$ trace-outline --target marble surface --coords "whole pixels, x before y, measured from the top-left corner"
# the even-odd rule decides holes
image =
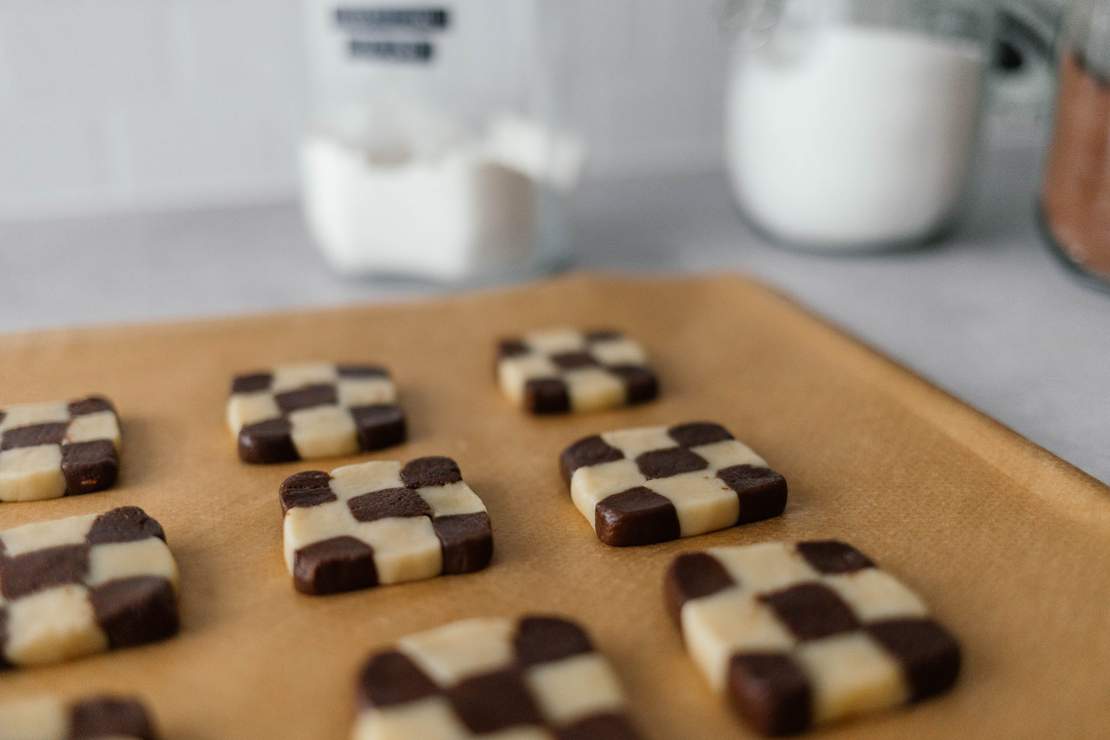
[[[1032,214],[1037,162],[1030,151],[997,152],[985,160],[969,216],[957,234],[939,248],[895,255],[839,257],[805,255],[771,246],[744,226],[736,214],[721,173],[674,175],[592,184],[580,192],[576,206],[576,268],[581,269],[687,272],[745,271],[767,281],[960,398],[1105,482],[1110,476],[1110,296],[1083,287],[1062,271],[1039,241]],[[306,235],[295,203],[247,208],[0,225],[0,332],[94,323],[150,321],[370,300],[410,300],[445,289],[428,286],[340,279],[328,271]]]

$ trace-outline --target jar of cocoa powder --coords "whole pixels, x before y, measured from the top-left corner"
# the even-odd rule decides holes
[[[1069,12],[1059,43],[1059,80],[1054,129],[1047,160],[1040,205],[1040,219],[1045,238],[1066,264],[1104,289],[1110,290],[1110,0],[1076,0]]]

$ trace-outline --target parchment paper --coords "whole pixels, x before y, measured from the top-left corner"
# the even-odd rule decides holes
[[[0,675],[0,700],[42,690],[138,692],[148,699],[169,739],[345,739],[353,714],[353,675],[366,654],[404,634],[468,616],[556,612],[582,621],[617,668],[639,725],[648,738],[730,738],[749,734],[696,672],[662,606],[661,579],[666,564],[678,553],[707,546],[814,537],[840,537],[861,548],[920,592],[964,644],[966,663],[960,684],[945,698],[833,729],[835,737],[1104,737],[1110,724],[1110,502],[1108,489],[821,322],[770,290],[743,279],[630,280],[579,276],[507,291],[393,307],[366,307],[170,325],[60,331],[0,337],[0,405],[102,392],[116,401],[125,423],[122,482],[110,492],[40,503],[0,504],[0,527],[135,504],[162,522],[181,569],[183,632],[176,640],[57,666]],[[295,594],[282,561],[278,484],[294,471],[372,459],[405,459],[428,454],[452,455],[488,506],[495,532],[496,559],[486,572],[322,598]],[[599,543],[572,504],[558,473],[557,454],[580,436],[609,429],[700,419],[720,420],[790,481],[787,514],[776,520],[658,546],[615,550]],[[411,442],[371,456],[262,467],[240,465],[222,417],[229,379],[236,371],[309,359],[382,361],[393,369],[411,422]],[[647,345],[663,378],[663,397],[651,405],[581,417],[531,419],[505,402],[492,381],[492,343],[501,335],[557,324],[622,327]]]

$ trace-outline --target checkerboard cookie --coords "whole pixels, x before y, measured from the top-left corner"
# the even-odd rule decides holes
[[[40,500],[89,493],[106,489],[114,485],[118,474],[121,437],[118,417],[111,403],[101,396],[91,396],[80,400],[14,405],[0,411],[0,501],[21,501]]]
[[[658,396],[658,379],[648,363],[646,354],[639,344],[616,331],[608,330],[581,331],[570,329],[554,329],[532,332],[520,337],[501,340],[498,347],[497,376],[503,392],[516,404],[534,414],[555,414],[593,411],[650,401]]]
[[[269,371],[239,375],[233,379],[227,411],[228,425],[237,437],[240,459],[250,463],[274,463],[354,454],[360,451],[371,451],[403,443],[406,438],[406,422],[389,372],[380,366],[317,363],[279,366]]]
[[[160,524],[136,507],[120,507],[98,515],[85,515],[25,525],[0,532],[0,668],[54,663],[94,653],[146,643],[171,637],[179,630],[176,594],[177,569]]]
[[[769,468],[764,460],[716,423],[696,422],[667,427],[636,428],[590,436],[577,441],[563,452],[560,460],[563,477],[568,482],[574,504],[592,526],[601,542],[615,546],[641,545],[673,540],[782,515],[787,501],[787,483],[782,476]]]
[[[716,692],[724,692],[741,715],[758,731],[771,736],[801,732],[812,726],[920,700],[942,693],[954,684],[960,669],[960,648],[950,633],[931,617],[922,599],[855,548],[837,541],[810,541],[719,548],[681,555],[672,563],[665,577],[666,601],[693,658]]]
[[[136,699],[110,696],[94,696],[66,702],[56,697],[42,696],[19,701],[0,704],[0,740],[157,740],[158,735],[151,717],[142,703]]]
[[[484,503],[463,480],[457,462],[447,457],[422,457],[409,462],[377,461],[341,467],[329,473],[311,471],[294,474],[281,485],[280,496],[284,517],[284,556],[297,590],[309,594],[327,594],[480,570],[488,566],[493,549],[491,524]]]
[[[621,686],[605,658],[595,651],[587,634],[573,622],[554,617],[526,616],[517,620],[490,618],[461,621],[401,639],[394,648],[373,655],[359,674],[357,692],[360,709],[353,735],[354,740],[460,739],[482,737],[510,737],[522,740],[634,740],[638,735],[626,716]]]

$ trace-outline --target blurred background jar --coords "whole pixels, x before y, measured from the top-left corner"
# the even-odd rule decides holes
[[[726,162],[737,203],[746,220],[771,239],[799,248],[839,252],[889,250],[913,247],[938,239],[953,228],[966,202],[982,117],[988,70],[996,66],[999,19],[996,3],[973,0],[736,0],[730,4],[728,21],[733,35],[726,106]],[[1022,58],[1011,70],[1020,69],[1019,82],[1009,81],[1009,99],[1047,99],[1048,78],[1043,61]]]
[[[585,148],[563,120],[566,82],[556,61],[563,55],[560,19],[543,0],[455,0],[434,4],[410,0],[366,1],[306,0],[311,115],[301,148],[303,206],[310,232],[332,266],[342,273],[411,277],[436,281],[500,279],[543,271],[560,263],[568,247],[565,205],[581,170]]]
[[[1110,289],[1110,3],[1105,0],[1076,0],[1069,10],[1058,45],[1059,75],[1054,132],[1050,144],[1043,185],[1040,210],[1042,229],[1047,240],[1066,263],[1105,289]]]

